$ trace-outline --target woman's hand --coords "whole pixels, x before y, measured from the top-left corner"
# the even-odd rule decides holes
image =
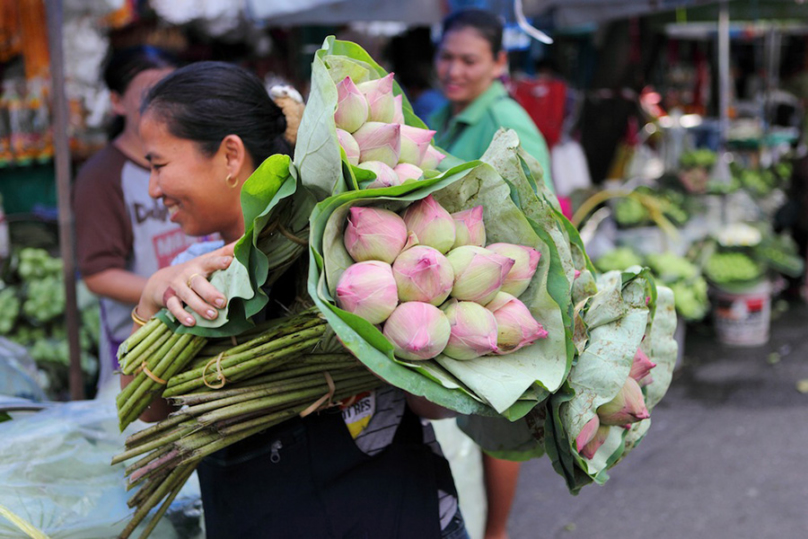
[[[149,278],[136,309],[141,318],[148,319],[159,311],[162,307],[166,307],[179,322],[186,326],[194,326],[195,320],[184,308],[185,304],[201,316],[209,320],[215,319],[218,315],[217,309],[223,308],[226,304],[226,297],[207,281],[208,276],[214,272],[228,268],[233,259],[234,242],[210,253],[200,256],[181,264],[161,269]]]

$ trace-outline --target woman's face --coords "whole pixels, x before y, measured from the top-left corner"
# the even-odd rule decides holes
[[[176,137],[169,132],[166,124],[155,117],[155,113],[147,111],[140,121],[140,134],[151,170],[149,185],[149,195],[156,199],[162,199],[169,213],[170,220],[179,225],[187,235],[200,236],[219,232],[226,242],[234,241],[243,234],[243,224],[240,200],[240,182],[232,189],[226,180],[229,172],[228,159],[223,146],[214,156],[206,156],[195,141]]]
[[[149,89],[162,79],[173,71],[173,68],[163,68],[159,69],[147,69],[137,74],[130,82],[125,91],[122,95],[115,93],[112,94],[112,106],[114,113],[125,117],[126,123],[126,129],[132,129],[136,134],[140,119],[140,109],[142,101]]]
[[[502,74],[507,59],[504,52],[494,56],[490,43],[474,28],[466,27],[451,30],[444,35],[436,56],[435,64],[439,82],[445,96],[452,103],[455,114],[460,112],[488,89],[493,81]]]

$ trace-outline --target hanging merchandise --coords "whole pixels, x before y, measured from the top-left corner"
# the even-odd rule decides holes
[[[21,41],[19,23],[19,7],[16,1],[5,1],[0,3],[0,62],[6,62],[20,53],[21,47]]]
[[[26,79],[30,80],[39,77],[49,78],[49,68],[50,64],[48,46],[46,13],[43,0],[18,0],[22,45],[22,52],[25,68]]]

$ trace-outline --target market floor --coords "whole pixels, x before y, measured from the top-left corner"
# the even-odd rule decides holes
[[[808,537],[808,466],[804,450],[808,445],[808,386],[808,307],[800,303],[773,315],[771,340],[767,345],[753,348],[730,348],[717,343],[709,326],[688,327],[684,359],[665,398],[653,413],[653,424],[642,444],[610,472],[611,478],[604,486],[589,485],[577,496],[569,495],[562,478],[554,472],[547,457],[524,465],[509,525],[510,539],[748,539],[773,538],[797,539]]]

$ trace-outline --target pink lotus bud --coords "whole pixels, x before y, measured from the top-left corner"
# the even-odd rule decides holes
[[[395,123],[403,125],[405,124],[405,120],[403,112],[403,95],[399,94],[394,96],[394,114],[393,119],[391,123]]]
[[[369,109],[368,121],[389,123],[393,121],[395,114],[395,103],[393,93],[393,73],[391,73],[382,78],[360,83],[357,87],[361,93],[365,95]]]
[[[367,122],[358,129],[353,135],[360,148],[360,162],[373,161],[379,161],[393,168],[398,162],[400,147],[400,125],[377,122]]]
[[[638,383],[640,387],[644,387],[651,384],[654,380],[652,375],[650,373],[638,381]]]
[[[450,333],[450,326],[446,315],[439,309],[431,304],[420,302],[407,302],[401,304],[390,316],[384,325],[383,334],[393,346],[396,357],[412,360],[426,360],[437,356],[443,351],[449,339]]]
[[[449,321],[451,329],[451,335],[443,352],[446,356],[459,360],[470,360],[497,351],[497,323],[492,313],[477,303],[469,301],[462,301],[452,300],[444,305],[443,309]]]
[[[578,278],[581,274],[581,271],[576,269],[575,271],[574,269],[574,280]]]
[[[430,194],[425,198],[410,205],[402,216],[409,230],[415,233],[421,245],[425,245],[435,248],[443,254],[450,250],[455,241],[456,235],[454,221],[451,216]]]
[[[598,428],[593,437],[582,449],[579,449],[579,453],[586,459],[592,459],[597,451],[603,444],[606,440],[608,436],[610,427],[603,425]]]
[[[356,262],[371,260],[377,260],[391,264],[401,252],[408,238],[406,226],[402,218],[394,212],[378,208],[354,206],[350,208],[344,233],[344,243],[348,252]]]
[[[401,149],[399,159],[399,163],[408,163],[419,166],[423,159],[433,137],[436,132],[432,130],[423,129],[405,125],[401,125]]]
[[[376,179],[365,188],[369,189],[396,186],[401,185],[401,181],[393,168],[379,161],[366,161],[358,165],[359,168],[373,172],[376,174]]]
[[[435,148],[431,145],[429,145],[419,166],[424,170],[428,170],[437,169],[439,164],[446,156],[440,152]]]
[[[398,177],[402,184],[408,180],[416,180],[420,179],[423,175],[423,171],[418,167],[414,165],[407,163],[399,163],[394,169]]]
[[[481,247],[466,245],[454,249],[447,254],[447,258],[452,265],[455,275],[455,281],[451,295],[459,300],[474,301],[483,305],[491,302],[500,290],[506,276],[514,264],[514,260],[500,255]]]
[[[641,388],[633,378],[629,377],[626,381],[618,394],[609,402],[600,406],[597,411],[600,421],[602,425],[618,426],[639,421],[650,417],[645,404]]]
[[[595,416],[586,423],[576,438],[576,450],[580,453],[583,449],[595,436],[600,425],[599,417]]]
[[[525,346],[532,344],[537,340],[548,337],[548,333],[543,327],[533,316],[527,307],[519,300],[510,294],[500,291],[486,307],[493,313],[497,322],[498,330],[497,342],[498,348],[498,356],[513,352]]]
[[[437,306],[443,303],[449,295],[453,286],[454,274],[451,266],[446,257],[435,249],[427,246],[416,246],[401,253],[393,264],[393,274],[398,287],[399,298],[402,302],[415,301],[428,303]]]
[[[635,354],[629,376],[639,382],[647,376],[648,376],[652,368],[656,366],[640,348],[638,348]]]
[[[339,308],[365,319],[372,324],[378,324],[386,320],[395,309],[398,302],[398,297],[396,285],[390,265],[379,261],[364,261],[350,266],[344,271],[338,282],[336,290],[336,301]]]
[[[369,110],[367,101],[363,94],[349,77],[347,77],[337,84],[338,98],[337,108],[335,114],[335,122],[337,127],[346,131],[352,133],[361,127],[368,119]]]
[[[511,270],[506,277],[502,287],[503,291],[518,297],[527,289],[536,271],[541,254],[535,249],[524,246],[506,243],[497,243],[485,247],[491,251],[514,260],[515,262]]]
[[[359,165],[360,149],[358,144],[351,134],[344,130],[337,127],[337,135],[339,144],[345,152],[348,162],[353,165]]]
[[[483,219],[483,206],[476,206],[476,207],[451,214],[455,222],[456,232],[456,238],[453,249],[464,245],[471,245],[484,247],[486,240],[486,234]]]

